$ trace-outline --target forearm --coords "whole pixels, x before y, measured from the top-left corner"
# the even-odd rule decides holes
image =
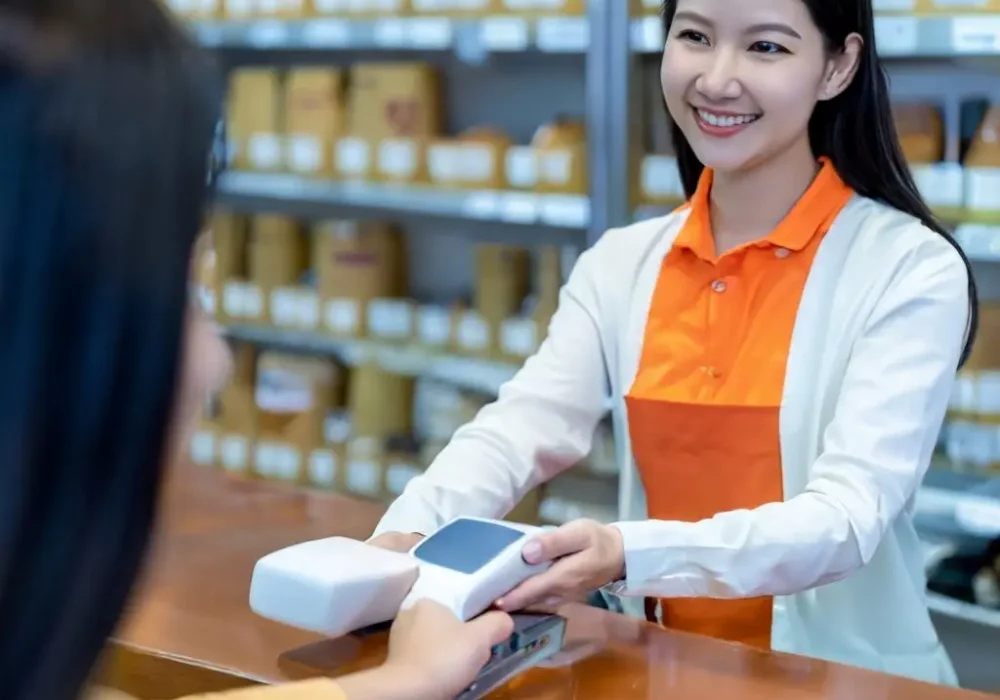
[[[626,547],[626,581],[613,587],[616,594],[630,596],[739,598],[769,595],[790,595],[840,580],[857,570],[864,562],[857,535],[858,526],[842,502],[826,493],[811,492],[786,502],[770,504],[754,510],[723,513],[711,519],[695,523],[652,521],[619,524]]]
[[[338,679],[339,688],[343,696],[333,696],[333,700],[340,700],[341,697],[347,700],[437,700],[443,697],[433,689],[432,679],[423,679],[419,673],[396,668],[389,664],[378,668],[345,676]]]

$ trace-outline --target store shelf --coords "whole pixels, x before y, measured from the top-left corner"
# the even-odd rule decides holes
[[[408,376],[430,378],[473,391],[495,395],[503,384],[512,378],[519,368],[515,365],[481,359],[429,353],[425,349],[359,340],[339,340],[313,333],[299,332],[261,326],[227,325],[221,329],[225,337],[264,346],[291,349],[305,353],[334,356],[351,367],[367,362],[375,362],[387,371]]]
[[[293,175],[233,171],[223,175],[219,183],[219,192],[222,202],[234,208],[254,210],[277,207],[290,214],[314,215],[330,208],[352,208],[525,225],[538,225],[584,231],[590,222],[590,207],[588,198],[582,196],[544,195],[529,193],[493,191],[452,191],[425,187],[359,182],[347,182],[316,180]]]
[[[1000,610],[993,610],[977,605],[934,593],[928,591],[927,596],[928,606],[932,612],[952,618],[979,625],[1000,629]]]
[[[884,15],[876,17],[876,41],[881,54],[886,57],[925,57],[1000,56],[1000,14],[987,14],[983,14],[934,17],[906,15]],[[662,51],[664,40],[660,17],[645,17],[633,21],[631,29],[631,43],[633,51],[641,53],[658,53]]]
[[[371,19],[320,18],[305,20],[260,19],[247,21],[193,22],[191,27],[201,44],[211,47],[274,50],[453,50],[462,55],[470,55],[536,50],[548,53],[584,53],[590,42],[589,23],[585,17],[551,17],[534,20],[524,18],[499,16],[472,20],[459,20],[441,17],[422,17]]]
[[[916,525],[921,532],[959,541],[982,540],[1000,537],[1000,479],[945,471],[931,470],[918,493],[916,501]]]

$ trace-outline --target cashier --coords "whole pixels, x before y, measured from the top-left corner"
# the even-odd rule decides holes
[[[871,0],[667,0],[661,84],[673,123],[674,147],[689,202],[669,215],[609,231],[576,263],[541,348],[471,423],[461,429],[423,476],[413,481],[377,527],[374,541],[389,548],[405,548],[457,515],[503,517],[524,496],[587,456],[596,426],[611,404],[621,460],[620,523],[571,522],[527,545],[525,559],[556,563],[497,603],[510,610],[600,590],[621,596],[630,610],[673,629],[827,659],[948,685],[957,680],[926,608],[923,560],[912,518],[914,496],[928,467],[955,376],[975,333],[976,295],[967,260],[922,200],[906,168],[892,120],[885,74],[876,52]]]

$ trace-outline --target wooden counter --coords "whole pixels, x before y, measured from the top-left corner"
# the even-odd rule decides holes
[[[102,681],[145,700],[164,700],[196,692],[208,692],[258,683],[273,683],[325,674],[334,675],[379,664],[384,657],[385,638],[326,640],[257,618],[248,608],[248,586],[254,561],[268,552],[293,543],[330,535],[368,537],[382,511],[381,506],[333,496],[311,495],[257,482],[241,482],[209,470],[184,469],[175,473],[167,492],[160,528],[148,568],[109,652]],[[893,700],[958,700],[982,696],[927,685],[796,656],[761,652],[700,637],[669,632],[645,623],[595,609],[575,605],[563,612],[569,619],[567,648],[551,668],[533,670],[496,695],[497,700],[627,700],[715,698],[836,698]]]

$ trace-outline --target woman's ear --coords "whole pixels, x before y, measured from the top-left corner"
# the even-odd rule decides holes
[[[864,42],[860,34],[854,33],[845,40],[843,49],[829,60],[823,82],[820,88],[819,99],[823,101],[833,99],[845,91],[857,73],[864,48]]]

